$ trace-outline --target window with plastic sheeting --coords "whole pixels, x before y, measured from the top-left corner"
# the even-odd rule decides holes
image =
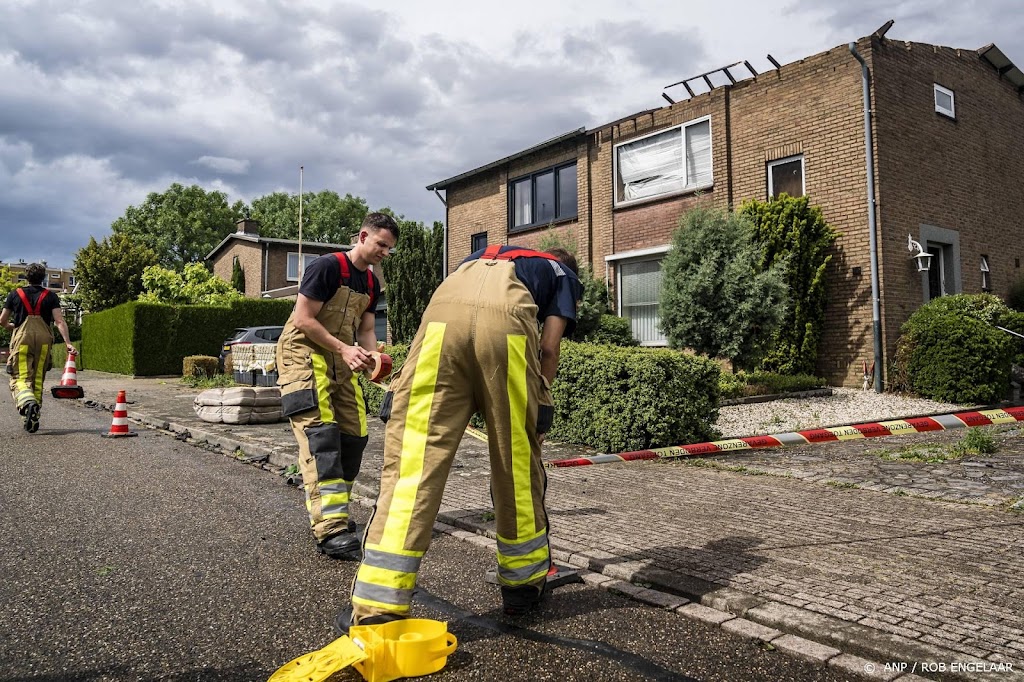
[[[708,187],[713,184],[710,119],[705,118],[634,140],[617,146],[615,156],[615,203],[620,204],[642,199]]]
[[[633,336],[644,346],[660,346],[667,345],[667,339],[659,329],[660,322],[659,305],[662,275],[661,270],[661,259],[625,262],[618,264],[620,298],[621,304],[620,315],[630,320]]]

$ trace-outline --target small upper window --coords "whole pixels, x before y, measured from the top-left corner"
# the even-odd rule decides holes
[[[804,168],[802,155],[770,162],[768,164],[768,197],[773,198],[777,197],[784,192],[792,197],[799,197],[804,195]]]
[[[935,111],[951,118],[955,118],[955,101],[954,92],[937,84],[934,84],[934,93]]]
[[[980,265],[982,286],[981,287],[984,292],[990,292],[992,289],[990,275],[990,270],[987,255],[982,255]]]
[[[471,235],[471,247],[470,252],[473,253],[485,248],[488,244],[487,237],[487,232],[482,232]]]
[[[510,229],[526,228],[558,221],[576,218],[578,210],[576,161],[562,166],[545,169],[523,178],[516,179],[510,182]]]

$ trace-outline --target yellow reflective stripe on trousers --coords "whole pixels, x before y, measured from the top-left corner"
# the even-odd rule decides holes
[[[414,370],[404,430],[402,435],[399,479],[395,486],[380,544],[381,548],[387,551],[400,550],[404,548],[422,475],[429,423],[436,383],[441,349],[446,327],[444,323],[430,322],[427,326]]]
[[[536,532],[531,480],[531,450],[529,438],[526,429],[526,412],[528,399],[527,380],[526,335],[508,335],[507,340],[508,374],[507,379],[507,388],[510,410],[511,442],[511,462],[516,510],[517,536],[524,537],[532,535]]]
[[[29,375],[28,360],[29,346],[23,345],[18,348],[18,374],[17,385],[19,392],[25,392],[34,393],[33,388],[30,384],[31,378]]]
[[[329,380],[327,376],[327,366],[325,358],[321,355],[314,353],[310,356],[313,367],[314,375],[314,380],[316,384],[318,405],[320,413],[320,418],[323,423],[337,423],[332,409],[329,391]]]
[[[33,387],[35,395],[36,402],[41,404],[42,400],[42,392],[45,373],[45,368],[50,348],[50,345],[42,345],[40,354],[37,358],[36,371],[36,376],[33,383]]]
[[[347,517],[349,513],[350,492],[354,482],[341,479],[331,479],[318,482],[321,498],[321,516],[325,519]],[[311,511],[312,505],[307,495],[307,509]]]
[[[498,535],[497,542],[498,576],[501,584],[516,585],[533,582],[546,574],[550,564],[549,542],[546,529],[529,536],[512,541]]]
[[[352,595],[352,601],[361,605],[378,608],[388,611],[403,613],[408,612],[416,582],[416,578],[423,553],[416,551],[388,552],[380,550],[378,545],[367,544],[364,548],[364,556],[359,568]]]
[[[368,436],[366,408],[366,404],[364,399],[361,385],[358,379],[358,373],[353,373],[351,380],[354,390],[356,405],[358,416],[360,432],[360,436]]]

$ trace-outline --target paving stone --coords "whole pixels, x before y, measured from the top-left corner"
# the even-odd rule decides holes
[[[676,609],[677,612],[689,618],[703,622],[717,624],[721,624],[725,622],[737,618],[734,614],[720,611],[694,603],[690,603]]]
[[[896,679],[902,672],[888,667],[884,664],[848,654],[841,654],[828,660],[828,666],[869,680],[875,680],[886,682]]]
[[[744,637],[769,642],[783,634],[778,630],[764,626],[742,618],[735,618],[722,623],[722,629]]]
[[[781,651],[785,652],[812,663],[824,664],[830,659],[840,654],[839,650],[798,636],[786,634],[772,641],[772,645]]]

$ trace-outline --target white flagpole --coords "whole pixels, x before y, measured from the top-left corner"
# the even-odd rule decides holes
[[[304,269],[303,265],[304,265],[302,253],[302,213],[303,191],[302,187],[303,179],[303,166],[300,166],[299,216],[298,217],[298,276],[300,284],[302,279]]]

